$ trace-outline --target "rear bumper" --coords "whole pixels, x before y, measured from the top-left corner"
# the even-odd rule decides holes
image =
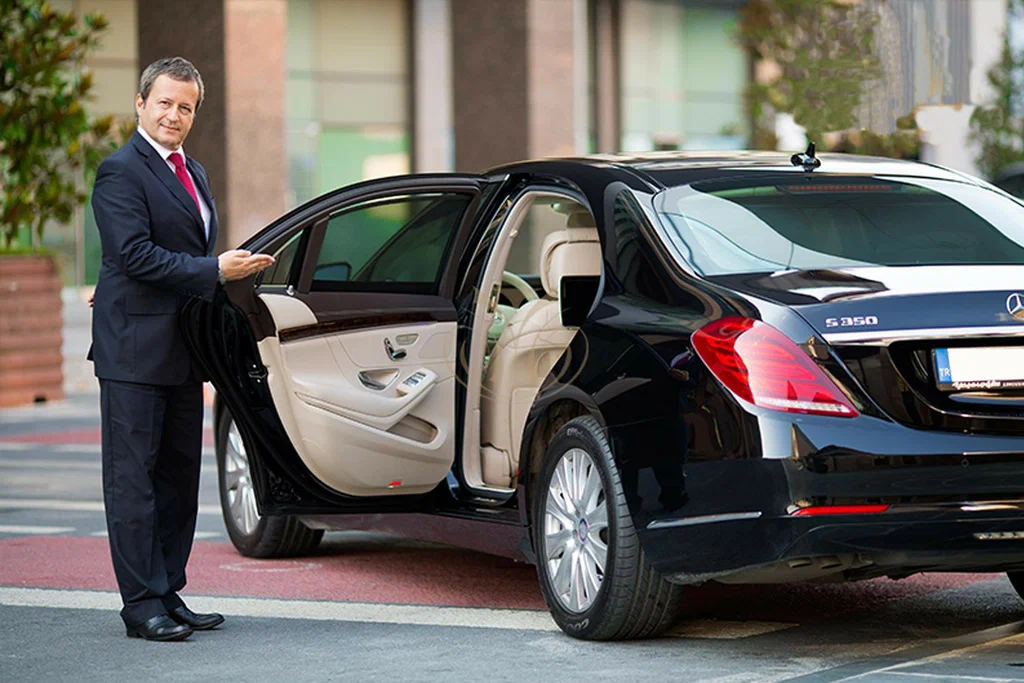
[[[680,582],[691,583],[712,579],[736,582],[778,582],[839,575],[849,579],[888,576],[899,577],[923,571],[995,571],[1024,570],[1024,509],[998,514],[987,512],[952,512],[944,510],[907,512],[894,508],[886,512],[872,515],[841,515],[803,518],[787,516],[703,523],[678,527],[666,526],[646,530],[644,546],[650,561],[660,572]],[[1016,534],[1020,538],[1002,538],[998,535]]]
[[[636,501],[632,515],[648,560],[661,572],[686,583],[710,579],[768,582],[814,578],[868,578],[876,576],[902,576],[922,571],[991,571],[1024,570],[1024,439],[915,431],[876,420],[799,419],[763,419],[759,420],[760,452],[789,455],[685,463],[677,509],[670,511],[652,494]],[[793,516],[793,512],[806,506],[883,505],[889,509],[872,514]],[[1019,533],[1019,539],[985,535]],[[667,487],[651,488],[663,495]]]

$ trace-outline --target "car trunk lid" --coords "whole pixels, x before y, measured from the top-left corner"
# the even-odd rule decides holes
[[[858,385],[886,414],[905,424],[920,428],[997,433],[1024,431],[1024,367],[1015,367],[1024,354],[1024,266],[988,266],[916,266],[827,269],[719,276],[710,279],[736,290],[789,306],[804,318],[831,347],[852,375],[839,381]]]

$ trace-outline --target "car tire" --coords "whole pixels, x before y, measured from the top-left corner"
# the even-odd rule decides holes
[[[230,414],[226,412],[219,423],[216,444],[218,484],[222,514],[230,540],[243,556],[258,558],[274,558],[300,556],[314,551],[321,541],[324,531],[311,529],[294,517],[283,516],[263,517],[257,513],[247,456],[239,434]]]
[[[648,564],[635,531],[608,440],[598,421],[589,415],[573,419],[561,427],[548,446],[532,498],[532,527],[541,591],[556,623],[567,635],[586,640],[622,640],[658,636],[672,626],[681,607],[682,587],[669,582]],[[567,491],[562,482],[575,477],[575,491]],[[600,569],[601,544],[606,545],[604,568]],[[567,594],[564,562],[569,562],[569,589]],[[596,494],[592,490],[599,480],[602,491]],[[575,528],[567,528],[565,521],[575,522]],[[594,576],[600,579],[594,591]]]

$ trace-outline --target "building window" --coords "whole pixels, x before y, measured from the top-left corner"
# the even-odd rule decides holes
[[[286,138],[291,205],[302,203],[323,193],[365,179],[410,172],[409,133],[409,13],[407,0],[288,0],[287,25]]]
[[[749,126],[743,104],[743,94],[748,78],[748,59],[734,37],[736,17],[735,3],[725,3],[721,6],[672,0],[627,0],[621,4],[621,44],[622,150],[641,151],[687,149],[737,149],[746,146]]]

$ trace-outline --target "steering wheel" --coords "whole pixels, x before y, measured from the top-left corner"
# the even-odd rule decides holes
[[[489,348],[495,344],[508,324],[517,312],[517,307],[498,303],[493,322],[488,331],[488,342]],[[521,293],[526,301],[532,301],[540,298],[531,285],[514,273],[504,270],[501,280],[502,284],[511,286]]]
[[[539,297],[533,287],[519,276],[509,271],[504,271],[501,280],[503,284],[510,285],[523,295],[525,301],[537,300]]]

